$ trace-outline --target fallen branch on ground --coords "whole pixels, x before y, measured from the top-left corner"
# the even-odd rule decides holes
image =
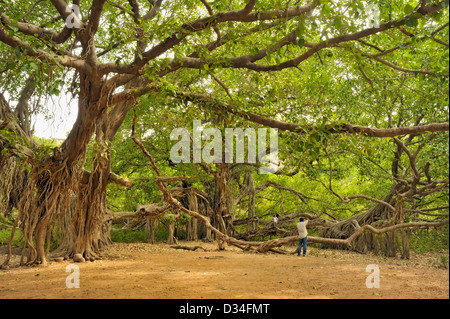
[[[177,245],[179,246],[172,246],[170,247],[176,249],[180,249],[194,251],[198,249],[204,249],[202,250],[207,251],[206,249],[200,246],[188,247],[190,246],[183,246]]]

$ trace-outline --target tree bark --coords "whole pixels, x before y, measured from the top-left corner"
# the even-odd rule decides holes
[[[155,235],[156,226],[156,222],[157,222],[155,218],[147,218],[146,229],[147,234],[148,232],[148,243],[153,244],[157,243],[156,242]]]
[[[248,215],[247,232],[252,232],[255,228],[254,218],[255,216],[255,200],[256,192],[254,184],[253,174],[253,170],[247,173],[247,183],[249,195],[248,210]]]

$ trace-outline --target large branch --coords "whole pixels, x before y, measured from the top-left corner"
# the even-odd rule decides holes
[[[275,128],[284,131],[289,131],[300,134],[304,134],[318,128],[312,125],[301,125],[282,121],[248,111],[241,110],[231,105],[213,98],[201,94],[176,92],[176,98],[195,103],[207,107],[211,107],[215,110],[232,114],[237,115],[251,122],[257,123],[271,128]],[[366,127],[347,123],[334,125],[333,124],[325,125],[323,129],[328,132],[333,134],[342,133],[358,134],[373,137],[393,137],[405,135],[418,134],[430,132],[436,132],[449,131],[449,122],[443,123],[433,123],[425,125],[421,125],[408,127],[400,127],[383,129]]]
[[[87,26],[86,31],[89,35],[90,38],[93,38],[96,33],[97,32],[101,17],[101,14],[103,10],[106,0],[94,0],[90,9],[91,13],[89,18],[89,22]]]
[[[151,81],[144,76],[131,74],[118,74],[107,81],[111,82],[120,87],[136,79],[145,83],[150,84]],[[259,32],[268,30],[278,25],[281,21],[276,21],[270,23],[259,25],[244,31],[237,36],[241,39],[248,36],[253,35]],[[230,34],[225,34],[219,38],[210,42],[204,46],[209,52],[211,52],[221,47],[234,39]],[[168,74],[176,71],[183,67],[183,59],[174,59],[167,67],[163,67],[157,74],[158,77],[163,77]],[[199,54],[197,50],[187,56],[187,58],[198,58]],[[122,100],[129,98],[126,93],[114,98]],[[139,92],[139,96],[148,93],[150,90]],[[304,46],[311,47],[315,44],[307,42]],[[97,55],[100,56],[108,52],[108,50],[105,50]],[[148,68],[144,67],[141,73],[145,74]],[[121,43],[117,43],[112,47],[117,47]]]
[[[219,100],[202,94],[181,92],[171,92],[175,98],[210,108],[210,107],[217,111],[236,115],[246,120],[283,131],[288,131],[300,134],[305,134],[318,128],[313,125],[302,125],[278,120],[252,112],[243,110]],[[424,125],[379,129],[381,128],[372,128],[348,123],[338,124],[331,124],[325,125],[322,129],[332,134],[346,133],[362,135],[372,137],[394,137],[406,135],[414,135],[433,132],[440,132],[449,131],[449,122],[443,123],[432,123]],[[112,96],[109,105],[113,105],[117,103],[131,99],[135,99],[148,93],[161,90],[157,85],[149,85],[136,89],[131,89],[125,90]]]
[[[0,12],[0,20],[3,25],[7,25],[15,27],[22,33],[28,35],[37,37],[41,39],[51,41],[56,44],[60,44],[65,42],[70,36],[72,32],[72,29],[65,26],[62,31],[58,33],[52,30],[49,30],[29,23],[17,22],[15,25],[13,22],[6,14]]]
[[[41,49],[37,49],[30,45],[24,42],[16,36],[10,36],[7,31],[5,27],[0,26],[0,41],[14,48],[18,47],[22,49],[24,53],[30,56],[38,58],[44,61],[55,61],[64,66],[74,68],[89,73],[92,71],[91,67],[85,63],[82,59],[67,55],[62,56],[57,54],[49,53]]]

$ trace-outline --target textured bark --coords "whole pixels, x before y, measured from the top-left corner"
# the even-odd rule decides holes
[[[156,242],[155,235],[156,226],[157,222],[156,219],[152,218],[147,218],[146,229],[147,234],[148,232],[148,243],[153,244],[157,243]]]
[[[252,232],[255,228],[255,200],[256,192],[254,184],[253,173],[253,171],[251,171],[247,173],[247,184],[249,196],[248,207],[248,215],[247,232]]]

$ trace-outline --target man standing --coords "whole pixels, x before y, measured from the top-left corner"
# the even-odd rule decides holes
[[[274,227],[276,228],[278,223],[278,219],[277,215],[274,215],[272,220],[273,222]]]
[[[307,231],[306,226],[309,220],[309,218],[307,218],[305,222],[304,218],[300,218],[300,222],[296,224],[298,225],[297,226],[299,237],[298,256],[302,255],[301,254],[301,249],[303,245],[303,256],[306,256],[307,244]]]

